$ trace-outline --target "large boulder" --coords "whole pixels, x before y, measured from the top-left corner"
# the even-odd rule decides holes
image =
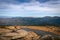
[[[45,35],[41,37],[41,40],[54,40],[54,37],[51,35]]]
[[[10,37],[11,39],[15,39],[23,37],[27,35],[29,33],[27,31],[23,30],[16,30],[16,32],[10,32],[4,33],[0,36]]]
[[[29,31],[28,35],[23,38],[26,40],[38,40],[40,36],[38,36],[35,32],[31,31]]]

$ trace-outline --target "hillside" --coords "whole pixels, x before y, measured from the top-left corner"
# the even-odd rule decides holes
[[[60,27],[55,27],[51,26],[53,27],[43,26],[6,26],[2,28],[0,25],[0,40],[46,40],[44,39],[49,40],[60,40],[60,28],[59,30]]]
[[[13,26],[16,25],[21,25],[30,26],[34,26],[32,25],[37,26],[44,26],[42,25],[46,26],[44,25],[53,26],[60,26],[60,17],[47,17],[49,16],[45,17],[38,18],[30,17],[19,17],[7,18],[0,18],[0,24],[1,26],[6,25],[12,26],[13,24]]]

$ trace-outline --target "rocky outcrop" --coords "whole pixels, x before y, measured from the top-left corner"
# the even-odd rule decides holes
[[[7,26],[4,28],[13,30],[17,29],[21,29],[21,27],[19,26],[11,26],[7,27]]]
[[[49,34],[45,35],[39,35],[36,33],[34,32],[36,31],[28,30],[30,31],[22,29],[18,27],[16,28],[14,27],[10,28],[12,27],[7,27],[5,28],[0,28],[0,40],[60,40],[60,36],[58,39],[58,37],[56,38],[53,36]]]
[[[39,38],[39,37],[35,32],[23,30],[24,29],[18,29],[20,30],[17,29],[15,30],[13,30],[4,32],[4,30],[1,34],[0,32],[0,40],[19,40],[17,39],[22,40],[38,40]]]
[[[29,33],[27,31],[23,30],[17,30],[13,32],[7,32],[0,35],[3,37],[10,37],[11,39],[15,39],[23,37],[27,35]]]
[[[41,40],[54,40],[54,37],[51,35],[45,35],[41,37]]]
[[[26,38],[23,39],[28,40],[38,40],[40,36],[38,36],[35,32],[29,31],[28,35],[24,37]]]

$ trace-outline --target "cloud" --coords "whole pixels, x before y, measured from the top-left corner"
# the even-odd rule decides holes
[[[9,16],[9,14],[13,16],[13,15],[17,15],[17,16],[20,15],[21,16],[21,15],[24,16],[24,15],[27,16],[28,13],[28,16],[30,15],[31,16],[31,15],[34,16],[34,14],[36,14],[35,16],[37,15],[38,17],[39,15],[56,15],[57,14],[57,15],[60,15],[60,11],[59,10],[60,10],[60,0],[55,0],[55,1],[54,0],[47,0],[47,1],[44,1],[44,0],[43,1],[40,0],[40,1],[39,0],[37,1],[37,0],[30,0],[31,1],[23,0],[23,1],[21,0],[21,1],[20,0],[17,1],[17,0],[4,0],[4,1],[0,0],[0,15],[8,15]],[[40,14],[38,15],[38,14]],[[42,3],[41,2],[42,2]],[[21,14],[22,13],[22,14]],[[58,13],[58,14],[57,13]],[[26,14],[26,15],[25,14]]]

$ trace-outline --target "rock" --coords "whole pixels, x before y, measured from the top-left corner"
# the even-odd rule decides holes
[[[3,28],[0,28],[0,34],[8,32],[9,32],[13,31],[8,29]]]
[[[10,37],[6,37],[0,36],[0,40],[11,40],[11,38]]]
[[[7,28],[1,29],[0,30],[1,32],[0,36],[0,40],[38,40],[40,36],[38,36],[35,32],[31,31],[27,31],[22,29],[15,29],[13,26],[12,28],[8,27]],[[10,30],[11,29],[13,30]]]
[[[4,28],[14,30],[16,29],[14,26],[11,26],[7,27]]]
[[[8,32],[1,35],[1,36],[10,37],[12,38],[10,39],[15,39],[23,37],[27,35],[29,33],[27,31],[23,30],[16,30],[16,32],[9,32],[8,34]]]
[[[54,37],[51,35],[45,35],[41,37],[41,40],[54,40]]]
[[[38,40],[40,36],[38,36],[35,32],[29,31],[28,35],[23,39],[28,40]]]
[[[15,26],[16,29],[21,29],[23,27],[19,26]]]
[[[13,30],[21,29],[21,27],[19,26],[8,26],[10,27],[5,27],[5,28]]]
[[[29,33],[27,31],[23,30],[18,30],[15,32],[19,33],[15,36],[11,38],[13,39],[20,38],[20,37],[24,37]]]

